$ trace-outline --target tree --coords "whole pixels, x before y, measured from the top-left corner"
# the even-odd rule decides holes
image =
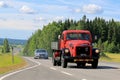
[[[10,52],[10,48],[9,43],[7,39],[4,39],[3,48],[3,52],[6,53]]]

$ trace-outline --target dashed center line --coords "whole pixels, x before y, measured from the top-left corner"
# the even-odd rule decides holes
[[[61,73],[71,76],[73,75],[69,73],[64,71],[61,71]]]
[[[50,67],[50,69],[54,70],[58,70],[56,68],[52,67]]]
[[[86,79],[81,79],[84,80],[88,80]]]
[[[64,71],[60,71],[61,73],[71,76],[73,75],[69,73]],[[50,67],[50,69],[54,70],[58,70],[56,68],[52,67]]]

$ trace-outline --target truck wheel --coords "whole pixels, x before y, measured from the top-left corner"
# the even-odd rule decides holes
[[[98,59],[94,59],[93,63],[92,64],[92,68],[97,68],[98,64]]]
[[[58,66],[61,66],[61,62],[58,62]]]
[[[67,67],[67,63],[66,59],[63,58],[63,56],[61,56],[61,63],[63,68],[66,68]]]
[[[62,63],[62,67],[65,68],[67,67],[67,61],[64,59]]]
[[[56,63],[55,59],[53,59],[53,66],[56,66],[57,62]]]
[[[57,61],[52,57],[52,61],[54,67],[55,66],[57,65]]]

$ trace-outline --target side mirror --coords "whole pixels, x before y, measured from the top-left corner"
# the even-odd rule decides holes
[[[58,39],[62,38],[61,37],[61,35],[58,35]]]

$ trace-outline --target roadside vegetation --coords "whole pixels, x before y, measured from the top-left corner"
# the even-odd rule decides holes
[[[12,55],[9,53],[4,54],[0,53],[0,74],[5,73],[10,71],[15,70],[22,67],[26,65],[26,63],[23,58],[22,59],[19,55],[15,55],[14,58],[14,63],[12,63]]]
[[[119,62],[120,64],[120,54],[116,53],[112,54],[114,53],[106,53],[100,57],[100,61],[111,62]]]
[[[26,65],[26,63],[24,59],[20,56],[19,56],[18,52],[19,54],[21,50],[20,51],[17,47],[17,50],[15,46],[14,47],[14,51],[13,50],[13,46],[10,46],[9,42],[6,38],[5,40],[4,38],[3,45],[0,46],[0,74],[1,74],[14,70],[18,69]],[[14,60],[12,60],[12,52],[14,52],[14,56]]]

